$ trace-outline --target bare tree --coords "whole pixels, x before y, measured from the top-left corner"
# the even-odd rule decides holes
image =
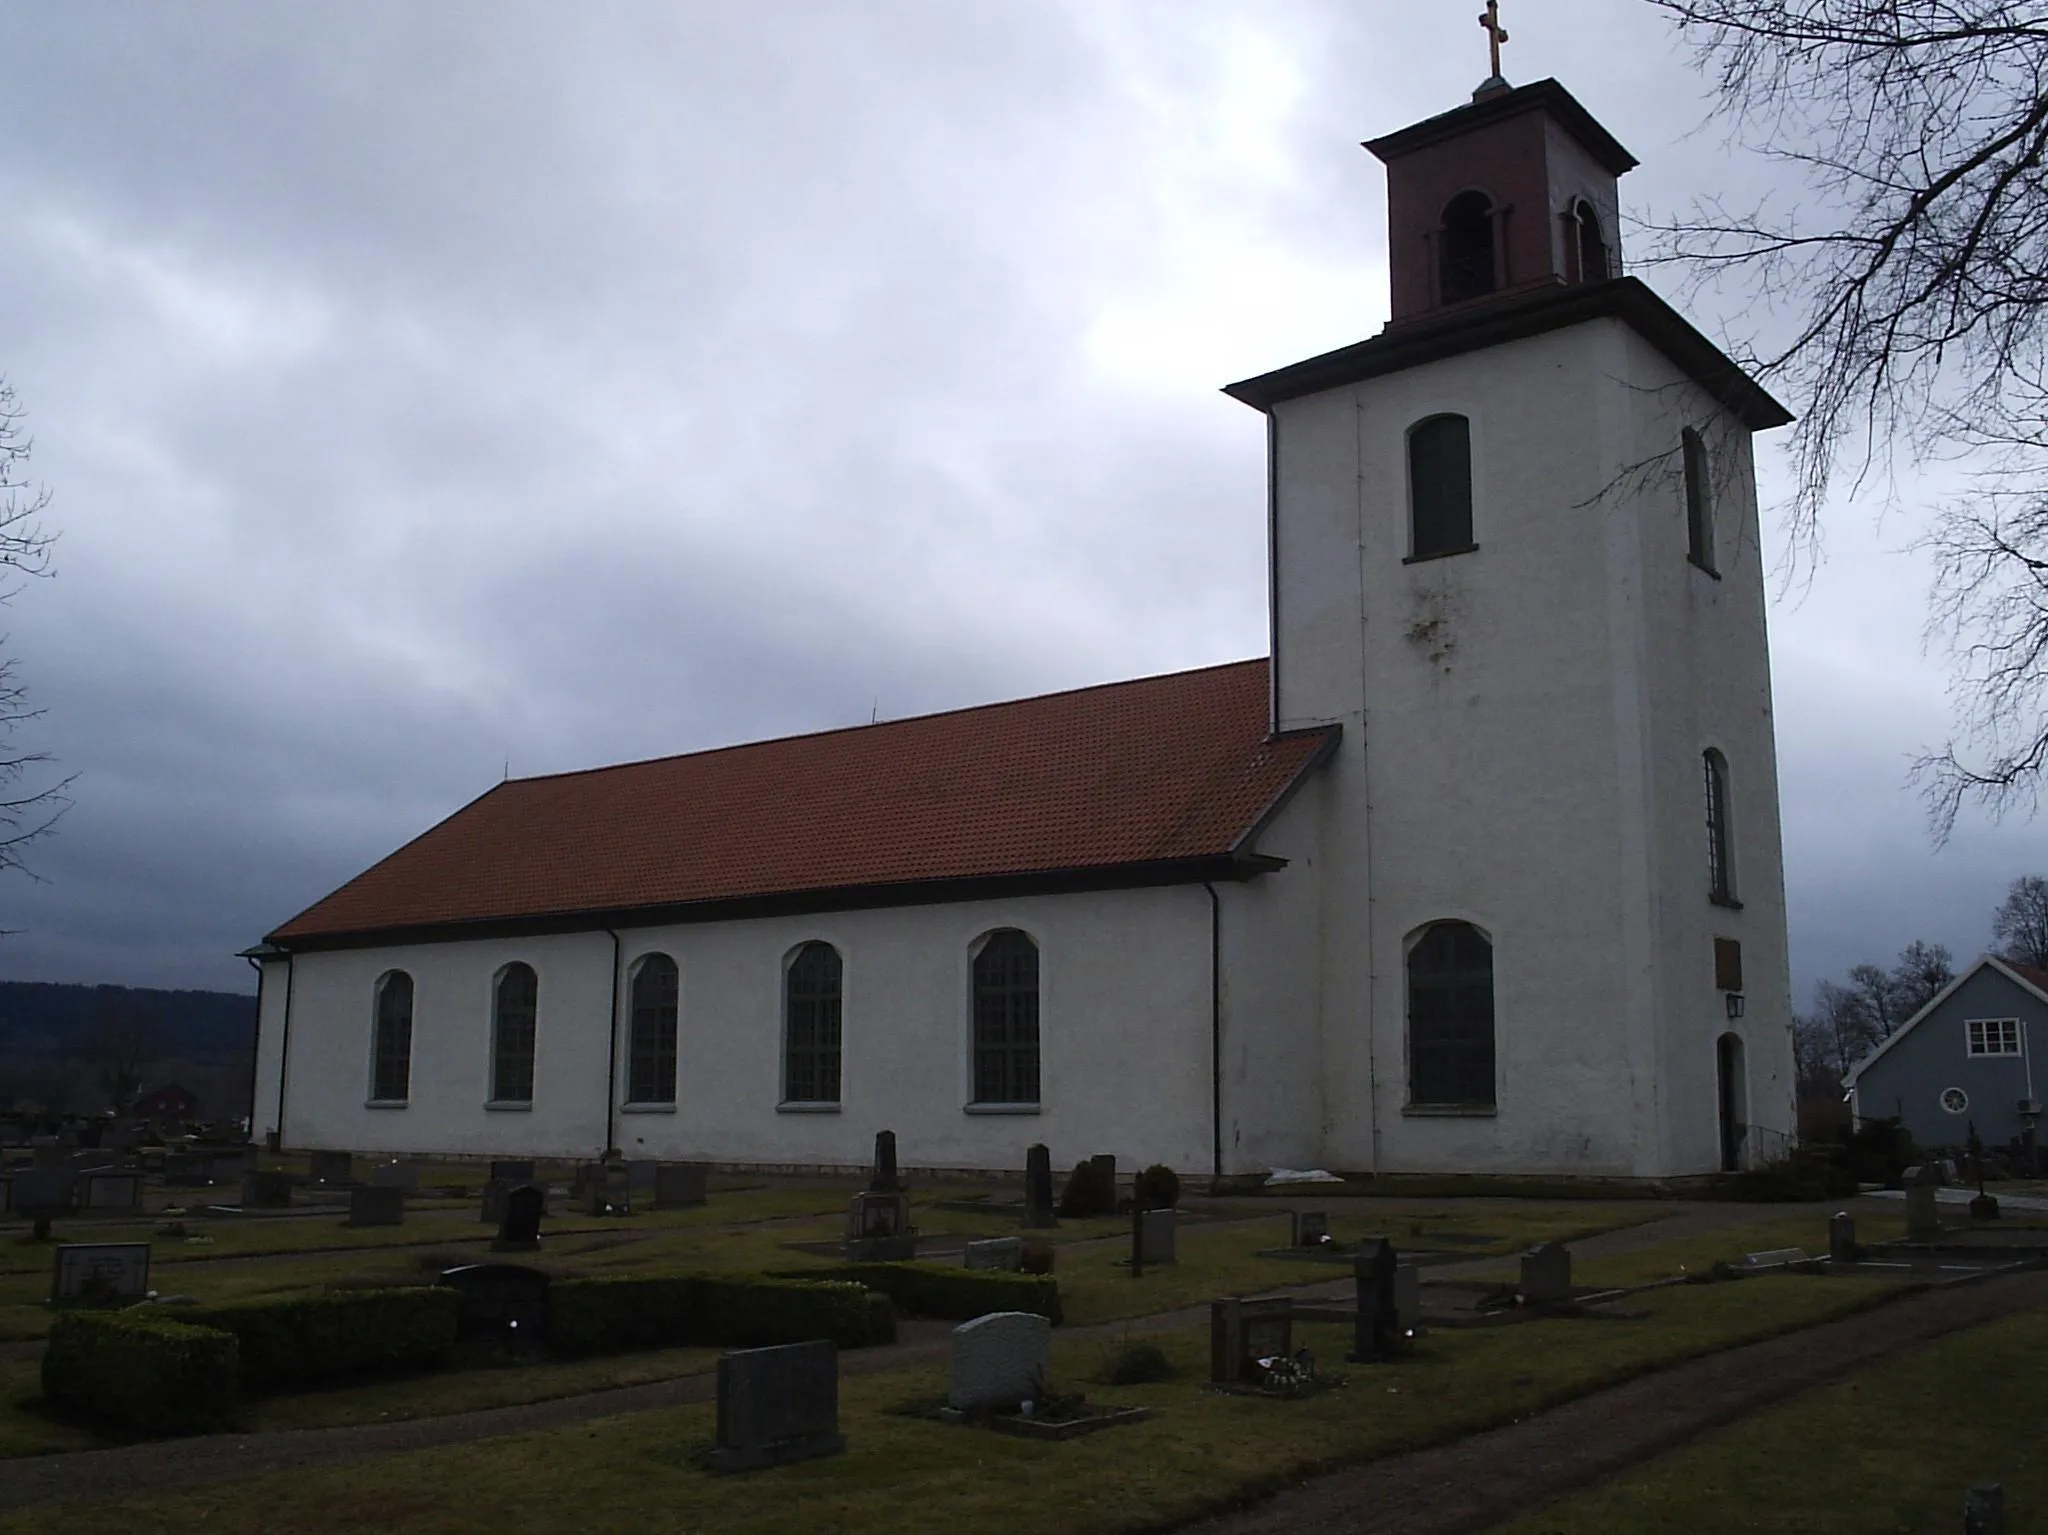
[[[157,1055],[156,1020],[148,1004],[122,987],[100,986],[94,1000],[93,1064],[108,1106],[118,1115],[127,1115],[140,1089],[144,1069]]]
[[[2048,880],[2034,874],[2015,879],[1991,920],[2000,958],[2035,968],[2048,969]]]
[[[1794,439],[1794,532],[1810,549],[1830,487],[1844,467],[1854,487],[1887,475],[1894,457],[1962,456],[1979,476],[1976,495],[1942,509],[1928,542],[1936,560],[1934,625],[1953,642],[1959,735],[1916,765],[1939,834],[1946,834],[1963,802],[2033,805],[2048,747],[2048,344],[2048,0],[1646,0],[1671,18],[1712,80],[1731,136],[1792,170],[1801,194],[1745,210],[1704,198],[1683,216],[1656,224],[1653,260],[1683,262],[1697,280],[1760,295],[1750,315],[1767,338],[1738,348],[1744,362],[1801,413]]]
[[[23,859],[29,845],[48,834],[69,803],[65,793],[71,779],[49,782],[42,771],[49,759],[46,753],[12,746],[17,731],[41,715],[30,703],[11,658],[0,658],[0,871],[17,870],[34,877]],[[50,554],[56,535],[44,529],[42,518],[51,498],[48,490],[27,480],[24,471],[33,446],[23,427],[23,413],[12,388],[0,378],[0,605],[12,599],[21,588],[10,577],[40,577],[51,573]]]
[[[1900,1013],[1900,1024],[1909,1020],[1955,979],[1953,957],[1947,946],[1915,940],[1903,948],[1890,974],[1894,1005]]]

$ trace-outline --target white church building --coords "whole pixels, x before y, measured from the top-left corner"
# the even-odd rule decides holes
[[[973,709],[501,784],[278,928],[251,952],[262,972],[254,1128],[298,1149],[589,1157],[604,1151],[762,1167],[857,1168],[886,1127],[912,1168],[1017,1169],[1036,1140],[1063,1166],[1095,1152],[1201,1175],[1311,1166],[1363,1173],[1462,1172],[1666,1179],[1742,1166],[1777,1149],[1794,1126],[1788,965],[1763,575],[1750,437],[1788,421],[1786,410],[1619,262],[1617,179],[1636,162],[1555,80],[1513,89],[1495,77],[1466,105],[1367,144],[1388,171],[1392,318],[1376,337],[1229,387],[1266,418],[1271,657]]]

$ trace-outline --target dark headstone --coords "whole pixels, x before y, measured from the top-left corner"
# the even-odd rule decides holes
[[[1570,1249],[1556,1242],[1545,1242],[1525,1252],[1521,1259],[1518,1291],[1524,1303],[1532,1305],[1550,1304],[1569,1300],[1572,1290]]]
[[[309,1180],[313,1185],[324,1186],[343,1184],[351,1181],[353,1159],[351,1153],[344,1151],[316,1151],[309,1152]]]
[[[539,1224],[545,1211],[545,1200],[541,1190],[529,1183],[509,1190],[504,1197],[504,1208],[497,1237],[492,1245],[495,1251],[528,1251],[539,1248]]]
[[[534,1160],[528,1159],[510,1159],[506,1160],[493,1160],[489,1165],[489,1177],[491,1181],[503,1183],[509,1187],[534,1182],[536,1175]]]
[[[911,1224],[910,1202],[907,1194],[865,1191],[854,1196],[851,1202],[844,1251],[847,1258],[854,1261],[889,1261],[914,1258],[916,1249],[915,1227]]]
[[[1981,1192],[1969,1202],[1969,1214],[1973,1220],[1991,1220],[1999,1218],[2000,1208],[1997,1197]]]
[[[205,1157],[184,1151],[166,1153],[163,1162],[163,1179],[167,1187],[204,1187],[211,1183],[211,1165]]]
[[[1292,1302],[1290,1298],[1247,1299],[1232,1297],[1211,1302],[1211,1381],[1218,1384],[1254,1383],[1261,1373],[1260,1360],[1292,1356]]]
[[[1981,1484],[1967,1489],[1964,1508],[1964,1535],[2005,1535],[2005,1502],[2002,1484]]]
[[[385,1188],[394,1188],[406,1193],[416,1193],[418,1185],[418,1168],[415,1162],[394,1160],[374,1165],[371,1170],[371,1181],[374,1186]]]
[[[545,1338],[548,1318],[549,1276],[542,1271],[513,1264],[490,1263],[459,1266],[441,1272],[438,1283],[457,1290],[462,1298],[458,1335],[466,1338],[487,1337],[510,1343],[536,1343]]]
[[[403,1223],[405,1195],[406,1191],[401,1187],[370,1184],[358,1184],[351,1187],[348,1224],[355,1227],[370,1226],[399,1225]]]
[[[1290,1246],[1297,1248],[1313,1247],[1326,1245],[1329,1235],[1329,1220],[1326,1212],[1316,1211],[1312,1212],[1291,1212]]]
[[[1353,1265],[1356,1293],[1356,1312],[1351,1362],[1363,1363],[1385,1360],[1397,1352],[1404,1332],[1398,1295],[1399,1261],[1392,1243],[1383,1238],[1355,1255]]]
[[[1139,1212],[1135,1218],[1136,1239],[1139,1257],[1143,1264],[1150,1266],[1172,1264],[1176,1262],[1177,1215],[1173,1208]]]
[[[1049,1148],[1041,1143],[1028,1147],[1025,1180],[1025,1227],[1029,1229],[1049,1228],[1057,1225],[1052,1167]]]
[[[1844,1210],[1830,1217],[1829,1228],[1830,1260],[1837,1263],[1850,1263],[1856,1261],[1860,1251],[1856,1238],[1856,1226],[1854,1217]]]
[[[82,1175],[80,1203],[84,1210],[133,1210],[140,1207],[142,1196],[142,1174],[132,1170],[96,1170]]]
[[[828,1340],[736,1351],[720,1358],[717,1374],[717,1446],[708,1459],[712,1471],[743,1471],[840,1453],[846,1443],[837,1426],[837,1348]]]
[[[707,1203],[707,1166],[701,1163],[661,1162],[656,1164],[653,1188],[653,1202],[656,1210],[700,1206]]]
[[[288,1208],[291,1202],[291,1178],[285,1172],[259,1170],[246,1171],[242,1177],[241,1203],[244,1209],[269,1209]]]
[[[147,1297],[151,1246],[145,1242],[112,1244],[60,1244],[54,1252],[50,1305],[118,1305]]]
[[[1903,1179],[1906,1198],[1906,1238],[1910,1241],[1930,1241],[1939,1239],[1942,1230],[1938,1212],[1936,1192],[1941,1182],[1940,1169],[1930,1163],[1907,1169]]]
[[[17,1170],[13,1179],[13,1205],[16,1214],[33,1219],[44,1220],[69,1214],[73,1208],[77,1190],[78,1175],[68,1167],[38,1167]]]
[[[68,1165],[80,1172],[116,1166],[120,1161],[119,1154],[109,1148],[93,1148],[72,1153],[66,1160]]]
[[[896,1138],[893,1131],[884,1130],[875,1134],[874,1159],[869,1188],[872,1192],[895,1192],[903,1188],[898,1173]]]

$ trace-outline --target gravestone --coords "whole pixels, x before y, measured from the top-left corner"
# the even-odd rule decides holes
[[[1290,1212],[1290,1245],[1295,1248],[1302,1248],[1326,1245],[1329,1240],[1329,1220],[1326,1212],[1314,1211],[1310,1212]]]
[[[916,1250],[915,1228],[911,1225],[910,1202],[906,1194],[863,1190],[851,1200],[844,1251],[847,1258],[854,1261],[891,1261],[914,1258]]]
[[[1525,1252],[1521,1259],[1518,1292],[1523,1303],[1531,1305],[1551,1304],[1569,1300],[1572,1289],[1572,1262],[1569,1248],[1555,1242],[1545,1242]]]
[[[626,1165],[622,1162],[602,1163],[585,1181],[581,1205],[582,1213],[596,1217],[630,1215],[632,1207],[632,1192]]]
[[[81,1205],[85,1210],[133,1210],[140,1207],[142,1200],[142,1174],[131,1171],[96,1171],[83,1175]]]
[[[1808,1254],[1800,1246],[1780,1249],[1766,1250],[1746,1254],[1745,1262],[1748,1267],[1754,1268],[1783,1266],[1811,1261]]]
[[[498,1235],[492,1244],[494,1251],[529,1251],[539,1249],[539,1222],[545,1213],[545,1196],[541,1189],[528,1183],[506,1191]]]
[[[73,1208],[77,1189],[77,1174],[68,1167],[37,1167],[16,1170],[13,1181],[13,1202],[16,1214],[41,1221],[69,1214]]]
[[[970,1270],[1018,1271],[1021,1267],[1024,1243],[1022,1238],[1011,1237],[967,1242],[965,1250],[964,1267]]]
[[[111,1149],[94,1148],[73,1153],[65,1160],[76,1171],[81,1172],[117,1166],[120,1161],[119,1155]]]
[[[549,1276],[545,1272],[514,1264],[491,1263],[463,1265],[445,1270],[439,1275],[438,1284],[455,1289],[462,1299],[457,1336],[465,1338],[491,1338],[508,1343],[536,1343],[545,1337],[548,1318]]]
[[[289,1174],[279,1171],[268,1171],[257,1169],[244,1172],[241,1182],[241,1202],[244,1209],[276,1209],[289,1208],[291,1201],[291,1179]]]
[[[409,1194],[418,1192],[418,1168],[415,1162],[394,1160],[375,1164],[371,1170],[371,1182],[376,1187],[399,1190]]]
[[[1945,1186],[1955,1185],[1959,1180],[1957,1165],[1953,1159],[1943,1158],[1936,1165],[1939,1171],[1941,1184]]]
[[[1373,1362],[1387,1359],[1397,1352],[1403,1335],[1397,1291],[1399,1268],[1398,1258],[1392,1243],[1382,1237],[1367,1250],[1362,1248],[1353,1258],[1356,1314],[1350,1362]]]
[[[893,1131],[884,1130],[875,1134],[874,1157],[869,1189],[878,1192],[899,1192],[903,1186],[898,1175],[896,1138]]]
[[[489,1165],[489,1181],[503,1183],[509,1187],[534,1182],[536,1177],[535,1164],[532,1159],[492,1160]]]
[[[206,1158],[186,1151],[166,1152],[163,1161],[163,1177],[166,1187],[204,1187],[211,1183],[211,1166]]]
[[[1980,1484],[1968,1488],[1965,1495],[1963,1529],[1964,1535],[2005,1535],[2006,1527],[2004,1490],[2002,1484]]]
[[[1257,1381],[1261,1373],[1260,1360],[1292,1356],[1292,1300],[1286,1297],[1251,1299],[1234,1297],[1211,1302],[1211,1383],[1236,1384]]]
[[[994,1312],[969,1321],[953,1329],[948,1384],[948,1406],[957,1412],[1015,1408],[1021,1402],[1042,1397],[1049,1373],[1050,1323],[1045,1317],[1025,1312]]]
[[[348,1220],[347,1224],[353,1227],[399,1225],[403,1223],[405,1191],[402,1187],[371,1184],[356,1184],[351,1187]]]
[[[483,1185],[479,1217],[482,1222],[494,1224],[502,1222],[508,1210],[510,1196],[517,1188],[530,1187],[539,1201],[539,1215],[546,1215],[546,1187],[538,1183],[527,1183],[492,1180]]]
[[[636,1159],[625,1162],[627,1188],[630,1200],[639,1204],[643,1199],[652,1203],[656,1189],[659,1163],[650,1159]]]
[[[109,1244],[59,1244],[54,1251],[50,1305],[116,1305],[147,1298],[150,1251],[148,1242]]]
[[[1905,1177],[1906,1211],[1906,1239],[1910,1241],[1929,1241],[1938,1239],[1942,1233],[1935,1194],[1940,1182],[1940,1169],[1928,1164],[1907,1170]]]
[[[1411,1337],[1419,1330],[1421,1320],[1420,1271],[1415,1264],[1402,1263],[1397,1265],[1394,1278],[1393,1294],[1397,1328],[1404,1337]]]
[[[703,1163],[661,1162],[656,1165],[653,1195],[655,1208],[659,1210],[703,1205],[707,1203],[707,1167]]]
[[[1138,1218],[1135,1228],[1138,1262],[1145,1266],[1176,1263],[1176,1211],[1169,1209],[1143,1211]]]
[[[1049,1148],[1041,1143],[1028,1147],[1025,1180],[1025,1212],[1024,1225],[1027,1229],[1046,1229],[1057,1225],[1052,1169]]]
[[[352,1154],[346,1151],[316,1151],[309,1152],[309,1182],[317,1186],[339,1185],[352,1180]]]
[[[831,1341],[818,1341],[729,1352],[720,1358],[717,1374],[717,1445],[708,1458],[709,1469],[719,1472],[735,1472],[841,1453],[846,1443],[837,1426],[837,1348]]]
[[[1860,1251],[1856,1238],[1856,1226],[1854,1217],[1844,1210],[1832,1216],[1829,1223],[1829,1256],[1833,1263],[1851,1263],[1856,1261]]]

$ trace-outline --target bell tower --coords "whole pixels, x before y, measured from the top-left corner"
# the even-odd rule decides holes
[[[1366,143],[1387,169],[1391,321],[1374,337],[1230,386],[1227,392],[1268,417],[1272,714],[1277,729],[1341,723],[1321,802],[1319,1030],[1326,1166],[1393,1172],[1475,1172],[1660,1178],[1703,1173],[1768,1157],[1794,1129],[1790,1005],[1765,604],[1750,437],[1791,419],[1778,402],[1640,280],[1621,271],[1617,183],[1636,160],[1554,79],[1512,88],[1494,73],[1465,105]]]

